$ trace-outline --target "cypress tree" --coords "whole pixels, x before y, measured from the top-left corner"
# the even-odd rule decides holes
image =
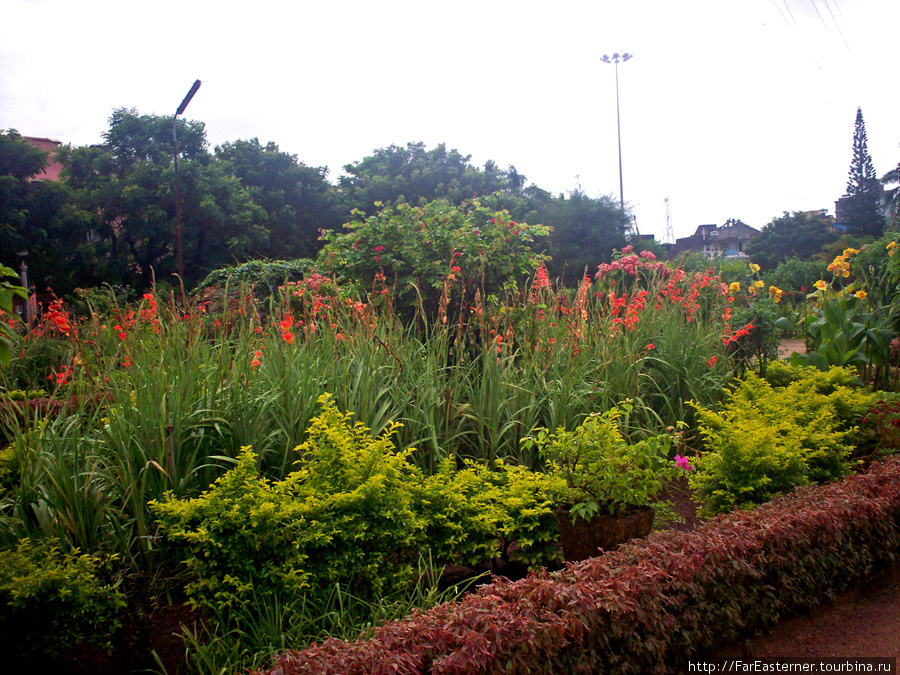
[[[866,131],[861,108],[857,108],[853,140],[853,153],[847,186],[846,216],[843,220],[853,233],[881,236],[884,228],[884,219],[881,208],[882,192],[871,157],[868,152]]]

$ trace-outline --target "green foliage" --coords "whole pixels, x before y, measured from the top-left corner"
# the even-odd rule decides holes
[[[438,472],[426,478],[414,491],[417,510],[424,519],[423,546],[428,546],[436,560],[465,565],[481,564],[498,556],[502,559],[531,566],[547,564],[558,559],[558,532],[554,513],[557,503],[550,497],[563,487],[561,479],[498,460],[493,469],[484,464],[469,461],[463,469],[457,470],[452,457],[442,463]]]
[[[844,200],[844,213],[841,224],[849,228],[852,232],[880,237],[884,229],[885,221],[881,208],[882,192],[872,160],[867,148],[867,137],[861,108],[857,109],[853,139],[853,155],[847,183],[847,196]]]
[[[544,200],[534,207],[540,221],[552,228],[549,251],[551,258],[548,268],[551,277],[560,279],[568,285],[575,286],[582,280],[586,269],[592,274],[599,264],[610,260],[613,250],[623,248],[626,244],[624,233],[629,216],[622,212],[616,199],[608,195],[593,199],[580,190],[574,190],[566,197]],[[638,253],[642,250],[638,239]]]
[[[451,283],[458,280],[468,289],[470,302],[477,288],[484,298],[511,288],[537,269],[544,257],[536,249],[549,230],[543,226],[516,222],[505,212],[492,212],[477,201],[467,202],[458,207],[441,198],[416,208],[402,202],[362,221],[353,221],[344,226],[348,231],[342,234],[324,233],[327,243],[317,258],[317,266],[333,276],[338,275],[364,289],[372,288],[379,277],[397,289],[396,303],[410,314],[417,307],[423,307],[428,318],[437,316],[443,297],[461,285]],[[453,299],[460,303],[460,295]]]
[[[893,564],[900,546],[896,517],[900,502],[900,462],[894,460],[836,484],[808,487],[749,512],[736,512],[713,520],[694,532],[669,532],[640,539],[552,575],[534,574],[514,583],[500,578],[474,594],[376,629],[369,640],[328,641],[279,655],[270,666],[269,675],[379,672],[397,665],[398,672],[417,673],[439,668],[452,673],[666,673],[685,659],[712,653],[725,643],[768,628],[784,616],[813,607]]]
[[[409,143],[404,147],[395,145],[375,150],[372,155],[344,167],[345,175],[339,178],[339,198],[343,203],[346,211],[357,209],[372,216],[381,204],[396,205],[404,201],[414,205],[443,198],[455,205],[474,197],[480,197],[504,190],[517,193],[522,190],[525,180],[512,166],[507,172],[499,169],[495,162],[489,160],[482,170],[470,164],[471,156],[464,156],[455,149],[447,150],[443,143],[428,151],[423,142]]]
[[[397,452],[390,439],[399,425],[391,424],[376,438],[361,422],[351,423],[351,413],[340,413],[329,395],[320,397],[321,413],[311,421],[308,440],[296,449],[300,452],[299,469],[278,482],[258,477],[255,453],[245,447],[235,467],[197,498],[179,501],[169,496],[151,504],[167,537],[184,548],[183,558],[194,579],[187,588],[197,603],[220,612],[228,608],[245,616],[261,598],[308,598],[322,603],[337,584],[358,597],[369,599],[405,590],[414,582],[418,552],[430,548],[436,561],[463,564],[482,563],[499,555],[516,562],[535,564],[554,559],[556,534],[552,503],[547,496],[555,481],[522,468],[500,464],[498,472],[474,463],[457,472],[449,459],[434,476],[425,479],[407,460],[411,450]]]
[[[174,150],[172,117],[139,114],[136,110],[118,109],[111,115],[103,146],[98,147],[68,148],[61,153],[67,184],[75,190],[76,203],[94,217],[95,257],[103,266],[97,271],[106,282],[149,288],[155,279],[168,280],[177,270],[174,247],[176,211],[174,184]],[[174,123],[178,130],[179,177],[184,248],[185,284],[191,287],[212,268],[264,253],[269,232],[258,223],[266,218],[264,212],[224,161],[218,161],[208,153],[204,126],[201,122],[178,120]],[[134,279],[134,268],[140,271],[139,281]]]
[[[878,384],[884,386],[890,378],[889,343],[896,333],[890,327],[892,306],[873,306],[861,282],[855,280],[843,281],[851,278],[851,268],[857,268],[861,265],[853,259],[860,251],[850,248],[835,258],[826,270],[833,274],[830,282],[820,280],[815,283],[816,291],[810,295],[812,303],[802,321],[808,344],[813,348],[805,354],[792,354],[791,361],[798,364],[811,365],[823,370],[831,366],[852,365]],[[882,299],[885,295],[883,287],[880,292]]]
[[[4,280],[0,280],[0,365],[9,366],[12,356],[12,347],[17,343],[19,336],[9,323],[17,320],[13,312],[13,295],[19,295],[27,300],[28,296],[27,290]],[[0,265],[0,277],[17,277],[12,269]]]
[[[553,496],[559,501],[573,505],[570,510],[573,516],[589,520],[596,513],[614,514],[631,506],[645,506],[661,490],[665,481],[676,476],[677,469],[669,455],[676,445],[676,435],[670,432],[629,444],[623,437],[619,429],[618,420],[634,409],[628,402],[601,413],[593,413],[584,422],[571,432],[562,427],[553,432],[546,429],[536,429],[536,435],[522,440],[525,447],[537,447],[541,456],[549,463],[551,473],[563,479]]]
[[[784,315],[785,307],[781,303],[784,290],[772,284],[766,290],[766,285],[759,275],[759,266],[752,262],[742,284],[737,281],[731,283],[729,291],[735,299],[734,312],[731,317],[732,325],[740,327],[729,343],[729,355],[738,366],[741,372],[751,369],[764,376],[769,363],[776,360],[782,332],[793,330],[793,326]]]
[[[100,557],[81,553],[77,548],[65,553],[57,541],[50,540],[37,544],[25,538],[15,548],[0,551],[0,643],[5,662],[22,658],[23,662],[52,655],[81,641],[88,641],[97,646],[111,648],[110,637],[121,623],[121,611],[125,605],[124,596],[118,585],[109,579],[108,568],[115,556]]]
[[[799,294],[801,298],[814,291],[815,282],[825,277],[827,263],[820,260],[801,260],[794,257],[781,263],[772,271],[766,274],[766,280],[771,284],[782,289],[787,293],[791,292]]]
[[[764,227],[745,247],[745,253],[765,270],[770,271],[792,258],[807,260],[817,253],[827,244],[836,240],[839,236],[831,230],[831,225],[824,216],[814,212],[794,212],[789,215],[786,211],[783,216],[774,219]]]
[[[875,404],[869,407],[861,421],[860,427],[861,444],[867,452],[867,456],[871,458],[879,458],[900,452],[900,394],[894,393],[882,393]]]
[[[296,281],[300,279],[308,272],[312,265],[312,261],[305,258],[295,260],[254,260],[238,265],[229,266],[215,270],[205,277],[197,286],[196,291],[200,291],[213,286],[239,288],[242,284],[253,288],[257,297],[274,297],[278,287],[289,281]]]
[[[811,368],[801,369],[795,374],[788,374],[779,366],[772,375],[782,386],[774,387],[754,373],[748,373],[729,396],[721,411],[698,408],[701,432],[705,439],[707,450],[695,463],[696,471],[690,480],[707,513],[721,513],[737,508],[750,508],[801,485],[837,480],[849,470],[855,430],[853,426],[872,399],[872,394],[847,385],[854,376],[846,369],[836,369],[823,373]]]
[[[226,143],[215,148],[215,158],[227,165],[265,214],[261,227],[266,232],[255,255],[273,258],[309,258],[314,256],[321,246],[318,240],[321,229],[334,230],[341,222],[333,201],[333,193],[326,179],[327,169],[306,166],[293,155],[281,152],[275,143],[270,142],[263,146],[254,138],[248,141],[240,140]]]

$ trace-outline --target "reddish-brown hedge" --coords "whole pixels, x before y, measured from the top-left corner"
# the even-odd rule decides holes
[[[346,675],[385,674],[661,672],[744,632],[763,628],[789,612],[819,603],[894,561],[900,550],[900,459],[893,459],[835,484],[803,488],[755,509],[721,516],[692,532],[662,532],[595,558],[571,565],[557,574],[535,573],[514,584],[500,579],[455,603],[448,603],[381,627],[370,641],[345,642],[334,639],[277,657],[269,675],[322,674]]]

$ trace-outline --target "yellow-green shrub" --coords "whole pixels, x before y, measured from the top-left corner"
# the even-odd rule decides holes
[[[256,456],[250,448],[242,449],[236,466],[196,499],[176,500],[172,496],[151,505],[166,536],[185,548],[183,558],[193,576],[188,588],[196,602],[219,610],[242,607],[264,595],[325,597],[337,582],[362,598],[388,593],[414,580],[419,553],[430,548],[436,564],[486,562],[499,555],[528,564],[549,561],[554,554],[557,535],[552,503],[547,496],[553,480],[524,468],[499,463],[496,470],[472,462],[459,471],[449,459],[435,475],[426,477],[406,459],[412,450],[397,452],[390,438],[398,426],[390,423],[383,434],[373,438],[369,429],[338,410],[330,396],[320,397],[321,413],[311,421],[308,440],[296,449],[300,452],[299,468],[279,482],[259,478]]]
[[[790,372],[776,367],[774,374],[781,386],[775,387],[753,373],[748,374],[728,396],[721,412],[698,408],[698,419],[708,450],[696,463],[691,481],[708,513],[724,512],[736,507],[746,508],[763,502],[798,485],[836,480],[849,470],[855,432],[853,422],[872,400],[873,394],[849,385],[854,377],[842,368],[823,373],[810,367]]]
[[[77,548],[65,553],[55,539],[39,543],[23,538],[16,548],[0,551],[0,652],[5,662],[34,659],[41,655],[54,655],[62,649],[86,640],[97,646],[111,649],[110,636],[120,624],[119,613],[125,605],[124,596],[117,583],[103,577],[113,556],[105,558],[81,553]]]

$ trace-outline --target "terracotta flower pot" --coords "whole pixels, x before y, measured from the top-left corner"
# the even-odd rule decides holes
[[[564,504],[557,508],[556,513],[564,556],[567,561],[578,561],[599,555],[602,551],[609,550],[633,538],[647,536],[651,531],[655,512],[651,506],[632,507],[613,516],[601,514],[597,514],[589,521],[582,518],[571,518],[568,505]]]

